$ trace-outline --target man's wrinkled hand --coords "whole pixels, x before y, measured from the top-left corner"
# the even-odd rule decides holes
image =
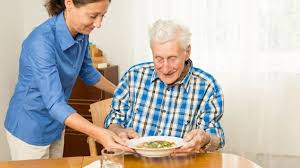
[[[186,134],[184,137],[185,144],[181,147],[180,148],[175,150],[174,153],[189,153],[194,152],[199,153],[203,153],[206,151],[202,150],[202,147],[210,141],[210,135],[203,130],[201,129],[195,129]]]
[[[130,139],[140,138],[139,137],[139,135],[131,128],[119,128],[116,132],[119,137],[124,141],[126,142],[127,141]]]

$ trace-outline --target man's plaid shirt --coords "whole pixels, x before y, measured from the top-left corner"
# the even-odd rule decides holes
[[[221,89],[214,78],[209,74],[198,68],[193,67],[191,60],[189,60],[190,66],[189,71],[183,79],[170,86],[163,83],[158,77],[155,71],[153,62],[149,62],[136,65],[130,68],[123,76],[114,94],[112,104],[112,109],[105,120],[105,128],[109,127],[110,124],[115,123],[125,128],[132,128],[141,136],[171,136],[182,137],[191,130],[200,128],[211,134],[217,134],[221,139],[220,147],[223,147],[225,142],[223,130],[219,122],[222,116],[224,107],[223,96]]]

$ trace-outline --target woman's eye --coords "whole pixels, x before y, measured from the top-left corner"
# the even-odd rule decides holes
[[[90,15],[90,18],[95,19],[97,16],[98,15]]]

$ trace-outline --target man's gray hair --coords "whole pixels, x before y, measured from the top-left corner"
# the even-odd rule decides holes
[[[178,37],[180,45],[181,45],[182,49],[185,49],[190,45],[191,41],[191,33],[189,29],[185,26],[174,21],[170,20],[163,20],[159,19],[154,23],[152,27],[149,31],[150,38],[150,42],[155,41],[159,41],[157,42],[163,43],[174,40],[175,39]]]

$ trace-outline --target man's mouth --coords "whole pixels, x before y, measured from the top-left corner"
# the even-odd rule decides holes
[[[172,73],[170,74],[164,74],[165,77],[170,77],[174,74]]]

